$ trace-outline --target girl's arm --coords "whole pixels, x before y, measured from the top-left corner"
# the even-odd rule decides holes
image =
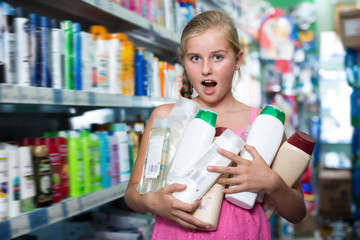
[[[223,190],[226,193],[235,193],[247,191],[248,192],[258,192],[265,191],[267,195],[271,199],[280,215],[291,223],[298,223],[306,216],[306,209],[301,187],[299,182],[295,183],[293,188],[290,188],[276,172],[272,170],[258,153],[254,147],[246,145],[245,148],[252,156],[253,160],[250,161],[242,158],[239,156],[223,149],[219,149],[219,153],[236,163],[236,166],[223,167],[209,166],[207,170],[214,172],[225,173],[235,175],[231,178],[221,178],[217,181],[221,184],[232,185],[237,185],[234,187]]]
[[[174,105],[169,104],[165,105],[162,105],[156,108],[152,113],[145,127],[138,154],[138,156],[135,162],[125,194],[125,201],[128,206],[135,211],[143,213],[151,212],[173,221],[185,228],[193,230],[209,228],[208,224],[202,222],[193,217],[191,214],[197,207],[199,205],[199,201],[189,204],[184,203],[176,199],[172,195],[173,192],[185,190],[186,186],[179,184],[173,184],[164,187],[153,193],[144,194],[144,195],[138,193],[136,189],[141,177],[149,138],[154,119],[159,118],[166,118]]]

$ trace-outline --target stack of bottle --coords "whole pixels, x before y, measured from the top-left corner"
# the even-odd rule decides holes
[[[0,18],[4,21],[0,22],[0,46],[0,83],[14,84],[16,85],[101,92],[117,94],[177,98],[181,84],[182,69],[179,64],[171,64],[160,60],[150,51],[144,48],[136,47],[125,33],[110,33],[104,26],[96,25],[90,27],[89,32],[84,31],[79,23],[66,20],[51,19],[34,13],[29,13],[22,7],[13,8],[10,4],[0,2]]]
[[[252,160],[250,153],[243,149],[245,144],[254,146],[268,165],[283,178],[288,185],[292,186],[308,166],[315,143],[314,139],[309,135],[300,131],[295,132],[287,141],[283,142],[284,136],[284,126],[285,114],[275,106],[267,105],[253,123],[248,133],[246,141],[229,129],[223,128],[215,128],[217,113],[202,108],[190,99],[187,104],[183,104],[180,98],[166,119],[155,119],[150,135],[142,176],[137,189],[141,195],[156,191],[167,184],[179,183],[188,185],[184,191],[172,193],[174,197],[186,203],[190,203],[201,199],[201,206],[192,214],[197,218],[210,224],[209,230],[216,230],[223,197],[223,186],[215,183],[221,174],[211,173],[206,170],[207,165],[228,166],[232,161],[222,156],[217,152],[217,148],[223,148],[236,154],[241,153],[241,157],[248,160]],[[247,209],[252,209],[257,198],[257,193],[246,192],[231,194],[226,194],[225,199],[238,206]],[[271,204],[266,206],[266,214],[270,219],[276,209]],[[179,113],[189,112],[187,119]]]
[[[46,132],[43,137],[29,138],[19,138],[12,141],[0,143],[0,181],[1,185],[0,200],[0,220],[4,220],[35,209],[52,205],[70,197],[78,197],[101,189],[110,187],[129,180],[134,159],[134,148],[133,139],[137,142],[142,133],[133,131],[127,132],[125,123],[110,124],[110,129],[102,129],[94,127],[93,132],[88,129],[51,132]]]

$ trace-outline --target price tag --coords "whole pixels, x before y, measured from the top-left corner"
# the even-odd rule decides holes
[[[88,104],[91,105],[96,105],[96,96],[94,92],[88,92]]]
[[[10,223],[7,219],[6,221],[0,221],[0,240],[7,240],[11,238],[11,232]]]
[[[83,91],[76,91],[77,99],[77,104],[80,105],[88,105],[89,100],[88,97],[88,93]]]
[[[38,93],[38,102],[42,104],[52,104],[53,102],[54,97],[53,96],[53,89],[49,88],[38,87],[37,89]]]
[[[46,225],[49,223],[48,219],[47,210],[45,209],[41,209],[34,211],[29,214],[30,226],[31,230],[34,230]]]
[[[28,233],[30,231],[28,215],[26,214],[12,219],[11,222],[11,232],[12,238]]]
[[[66,204],[67,217],[70,217],[75,215],[79,213],[80,211],[79,199],[75,198],[77,199],[72,199],[64,204]]]
[[[38,103],[38,95],[37,88],[35,87],[30,87],[22,86],[20,87],[19,88],[19,101],[26,103]]]
[[[59,203],[61,204],[58,204],[54,205],[47,209],[48,219],[48,220],[50,224],[53,223],[63,220],[65,216],[64,217],[63,204]]]
[[[19,99],[19,87],[15,85],[1,84],[2,88],[1,89],[1,98],[2,102],[5,102],[18,103]]]
[[[63,104],[67,105],[71,105],[76,104],[75,98],[76,94],[75,96],[75,91],[71,90],[63,90]]]
[[[53,89],[53,103],[58,104],[62,104],[63,102],[62,90],[60,89]]]

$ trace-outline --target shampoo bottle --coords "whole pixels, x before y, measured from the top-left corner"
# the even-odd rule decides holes
[[[41,37],[41,47],[40,45],[41,51],[41,81],[42,85],[40,86],[50,88],[52,87],[52,81],[50,71],[50,46],[49,41],[50,37],[50,33],[49,29],[50,25],[49,18],[42,16],[40,17]]]
[[[36,194],[34,179],[34,170],[32,162],[31,147],[27,146],[22,146],[18,148],[18,153],[20,161],[19,163],[20,165],[20,209],[21,213],[35,210],[35,192]]]
[[[207,171],[207,165],[228,166],[231,162],[231,160],[219,154],[217,151],[218,148],[222,148],[235,154],[239,153],[245,144],[244,140],[239,136],[235,134],[232,130],[226,129],[207,149],[190,169],[179,181],[179,183],[186,184],[187,186],[185,190],[180,192],[174,192],[173,195],[176,198],[182,201],[187,203],[191,203],[199,199],[212,187],[215,182],[220,176],[220,174]]]
[[[125,123],[116,123],[114,127],[115,128],[115,132],[114,133],[116,137],[118,146],[119,162],[120,182],[125,182],[129,181],[131,172],[130,167],[129,151],[128,136],[126,131],[126,127]]]
[[[107,133],[103,131],[99,132],[98,131],[98,135],[100,143],[100,150],[101,168],[102,188],[107,188],[111,186],[110,164],[109,145],[109,141],[107,135]]]
[[[200,205],[198,207],[193,213],[192,215],[196,218],[200,220],[209,224],[210,226],[209,231],[213,231],[217,229],[219,215],[221,210],[222,202],[224,195],[223,190],[226,186],[218,183],[215,183],[205,194],[201,199]],[[214,141],[228,128],[220,127],[216,127],[216,131]]]
[[[48,148],[44,145],[38,145],[33,148],[33,159],[35,178],[36,194],[35,199],[36,207],[40,208],[41,207],[46,207],[51,205],[53,200],[52,199],[52,179],[51,164],[50,160],[48,156]]]
[[[169,148],[169,138],[170,132],[169,123],[168,119],[163,118],[159,118],[154,120],[153,126],[150,133],[145,160],[142,176],[140,181],[138,185],[138,193],[143,194],[154,192],[166,185],[165,184],[165,173],[167,165]]]
[[[69,132],[68,147],[68,160],[69,172],[70,194],[69,192],[70,197],[78,197],[84,194],[84,170],[82,153],[81,148],[81,144],[80,135],[77,131],[73,130]]]
[[[120,175],[119,166],[119,160],[118,145],[116,137],[114,136],[114,132],[112,131],[108,131],[107,136],[108,136],[109,146],[110,165],[111,185],[113,186],[119,183],[120,182],[120,178],[119,173]]]
[[[182,137],[177,151],[171,165],[169,172],[167,176],[167,184],[170,184],[178,182],[190,168],[199,158],[206,150],[211,144],[215,135],[215,125],[217,117],[217,113],[214,112],[207,109],[201,108],[198,112],[195,118],[191,120],[184,133]]]
[[[89,130],[85,129],[83,129],[80,134],[81,144],[83,162],[84,170],[83,169],[84,177],[84,194],[88,194],[92,192],[93,190],[91,179],[91,171],[92,167],[91,154],[92,146],[91,141],[90,134]]]
[[[45,143],[48,149],[48,156],[50,160],[51,164],[52,190],[53,203],[57,203],[61,201],[63,198],[61,179],[62,164],[62,160],[56,144],[55,138],[47,137],[45,139]]]
[[[68,197],[69,193],[69,181],[68,162],[68,150],[67,139],[67,135],[65,135],[65,132],[61,132],[61,135],[59,132],[59,136],[55,138],[56,146],[57,146],[61,161],[61,171],[60,176],[61,186],[62,198],[64,199]]]
[[[67,20],[68,21],[62,21],[61,24],[63,32],[63,37],[64,37],[63,41],[64,45],[64,89],[73,90],[74,88],[74,77],[73,72],[74,68],[73,43],[73,41],[72,22]]]
[[[82,49],[81,32],[80,34],[81,29],[81,25],[78,23],[73,23],[72,29],[73,33],[73,37],[74,61],[74,71],[73,69],[74,75],[74,89],[77,90],[83,90],[82,66],[82,52],[81,54]]]
[[[284,132],[284,127],[285,115],[282,111],[275,107],[270,105],[267,105],[256,118],[253,123],[251,127],[246,140],[246,144],[254,147],[260,155],[266,162],[270,166],[278,150],[283,138]],[[239,192],[241,193],[227,194],[226,193],[225,197],[228,201],[240,207],[247,209],[251,209],[254,205],[255,201],[257,197],[257,193],[249,192]],[[244,149],[241,153],[241,157],[248,160],[252,160],[252,157],[249,152]]]
[[[53,85],[53,88],[61,89],[63,87],[62,78],[62,50],[63,52],[62,45],[63,47],[62,40],[62,34],[59,20],[55,19],[51,19],[50,22],[50,27],[51,57],[51,73]]]
[[[169,148],[170,146],[169,155],[169,166],[171,166],[172,161],[178,147],[185,131],[191,120],[193,120],[201,108],[200,104],[192,100],[183,97],[179,97],[175,104],[170,112],[168,117],[170,125],[170,132],[171,130]]]
[[[8,159],[7,152],[5,149],[1,149],[0,152],[0,221],[6,220],[9,217],[8,212],[8,197],[7,188],[8,182],[7,173],[7,169]]]
[[[7,153],[8,160],[7,167],[8,187],[7,185],[8,193],[8,216],[11,218],[16,216],[20,214],[20,176],[19,165],[18,148],[17,146],[5,143],[1,143],[1,148],[5,149]]]
[[[100,91],[101,92],[108,92],[109,83],[108,82],[108,73],[109,55],[108,57],[109,52],[108,47],[109,39],[109,35],[107,32],[106,28],[103,26],[98,25],[94,25],[93,27],[92,25],[90,31],[93,36],[93,40],[96,41],[96,54],[95,58],[96,66],[96,80],[94,80],[96,83],[96,90]]]
[[[30,71],[29,36],[29,30],[28,26],[29,22],[27,17],[29,16],[25,11],[25,9],[21,7],[17,7],[15,10],[15,16],[14,21],[15,25],[16,43],[16,59],[17,79],[17,83],[22,86],[30,86]]]
[[[91,147],[91,152],[90,154],[92,163],[91,176],[92,187],[94,191],[98,190],[102,188],[102,179],[101,172],[100,143],[98,135],[94,133],[90,134],[92,149]]]
[[[301,131],[297,131],[285,142],[282,144],[277,153],[271,167],[275,172],[277,172],[289,187],[292,187],[296,181],[301,175],[304,171],[310,162],[312,153],[315,145],[315,140],[309,135]],[[267,217],[270,219],[275,211],[274,205],[271,205],[271,207],[265,211]]]

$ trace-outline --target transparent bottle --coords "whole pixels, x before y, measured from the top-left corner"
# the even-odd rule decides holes
[[[137,187],[140,194],[145,194],[157,191],[159,189],[165,185],[165,174],[167,166],[168,161],[169,145],[170,131],[169,124],[169,120],[164,118],[159,118],[154,120],[153,126],[150,133],[145,160],[142,176],[140,181]]]

